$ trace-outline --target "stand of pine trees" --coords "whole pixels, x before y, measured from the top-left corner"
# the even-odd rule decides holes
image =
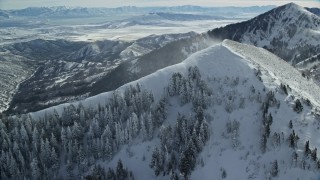
[[[197,67],[192,67],[188,69],[188,77],[186,78],[179,73],[174,73],[171,78],[168,89],[168,96],[178,96],[182,105],[192,102],[194,112],[192,116],[188,117],[178,114],[175,126],[162,126],[160,130],[160,145],[153,150],[150,166],[153,169],[156,176],[163,175],[170,175],[174,179],[178,179],[177,174],[181,174],[186,180],[196,166],[197,156],[202,150],[209,137],[209,132],[208,123],[205,118],[204,109],[207,109],[210,105],[210,101],[211,91],[205,83],[205,82],[201,80],[201,76]]]
[[[35,120],[31,115],[27,114],[0,119],[0,179],[52,179],[63,178],[78,179],[87,173],[89,167],[93,167],[98,159],[108,162],[121,149],[122,145],[126,144],[137,138],[144,140],[151,140],[154,135],[154,130],[162,125],[167,116],[167,102],[168,94],[164,95],[159,102],[154,102],[153,93],[143,90],[139,84],[126,88],[123,94],[115,90],[105,106],[98,105],[98,108],[92,107],[86,107],[81,104],[65,106],[61,114],[56,111],[52,113],[46,113]],[[182,105],[191,101],[201,107],[207,106],[203,101],[207,92],[205,85],[200,79],[200,74],[198,68],[194,67],[189,69],[188,81],[177,74],[174,92],[179,94]],[[199,135],[201,129],[205,129],[206,125],[204,119],[198,119],[197,132]],[[199,93],[195,92],[195,85],[201,87]],[[202,136],[208,139],[208,135]],[[97,172],[103,171],[98,168]]]

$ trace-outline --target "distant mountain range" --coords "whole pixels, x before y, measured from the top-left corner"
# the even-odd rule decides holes
[[[115,8],[86,8],[78,7],[74,8],[62,6],[56,7],[32,7],[23,9],[11,10],[1,10],[0,16],[6,16],[4,17],[15,16],[19,16],[42,17],[79,17],[102,16],[123,13],[123,14],[134,13],[144,14],[147,13],[163,12],[180,13],[196,12],[203,13],[215,13],[221,15],[225,15],[229,14],[234,15],[241,13],[256,13],[258,14],[274,8],[276,6],[263,6],[241,7],[211,7],[189,6],[184,6],[162,7],[139,7],[131,6]]]

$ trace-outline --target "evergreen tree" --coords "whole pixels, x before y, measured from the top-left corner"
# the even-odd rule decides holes
[[[40,140],[39,133],[37,129],[38,128],[34,128],[32,136],[32,142],[34,150],[34,152],[38,152],[38,151],[40,144]]]
[[[189,92],[186,80],[182,80],[184,81],[181,81],[181,87],[179,93],[180,100],[182,105],[183,105],[189,102]]]
[[[159,149],[156,147],[153,152],[152,154],[151,163],[150,161],[150,166],[154,171],[156,176],[159,176],[160,172],[162,171],[161,166],[161,158]]]
[[[81,139],[83,135],[83,131],[82,129],[77,122],[74,122],[74,124],[72,128],[72,135],[73,139],[81,140]]]
[[[73,121],[72,123],[71,113],[70,110],[72,110],[68,107],[64,107],[64,109],[62,113],[61,119],[62,121],[62,125],[66,127],[67,126],[68,126],[72,125]]]
[[[139,124],[138,118],[136,114],[134,113],[133,112],[131,116],[132,124],[132,128],[131,126],[132,130],[132,134],[133,138],[137,136],[139,132],[140,127]]]
[[[298,99],[295,101],[294,110],[295,111],[298,113],[300,113],[303,109],[303,107],[299,99]]]
[[[152,139],[154,131],[154,127],[155,127],[152,116],[151,112],[149,112],[146,117],[146,121],[148,126],[147,127],[148,135],[148,139]]]
[[[162,98],[159,102],[153,114],[154,119],[153,123],[154,121],[154,126],[159,127],[161,124],[162,126],[163,121],[165,120],[167,116],[166,99],[167,98]]]
[[[286,85],[285,85],[281,83],[281,85],[280,86],[283,91],[286,95],[288,95],[288,91],[287,90]]]
[[[53,169],[57,169],[59,165],[59,160],[58,155],[53,147],[52,147],[50,155],[50,159],[51,163]]]
[[[260,144],[260,148],[263,154],[264,153],[266,152],[267,141],[267,138],[265,134],[263,134],[261,140]]]
[[[200,128],[200,132],[199,132],[201,139],[203,142],[204,145],[209,139],[210,134],[209,132],[209,128],[207,123],[205,120],[201,123]]]
[[[172,172],[170,178],[170,180],[179,180],[179,177],[177,173],[176,172]]]
[[[86,123],[85,111],[83,105],[80,104],[79,107],[80,111],[79,116],[80,123],[82,127],[84,127]]]
[[[279,171],[278,167],[278,163],[276,159],[272,164],[271,175],[274,177],[278,176]]]
[[[269,113],[268,118],[268,123],[270,126],[273,122],[273,118],[271,113]]]
[[[84,151],[82,146],[80,144],[80,147],[78,153],[78,162],[77,162],[79,167],[79,171],[82,172],[83,172],[87,169],[88,163],[88,159]]]
[[[67,174],[67,178],[70,179],[74,179],[75,178],[74,175],[73,170],[73,166],[71,162],[69,161],[68,160],[66,168]]]
[[[310,140],[306,141],[305,145],[305,149],[304,152],[307,157],[311,152],[309,145],[309,141]]]
[[[270,124],[268,122],[264,127],[266,137],[268,138],[270,135],[270,130],[271,132],[270,128]]]
[[[92,173],[90,177],[91,178],[95,180],[105,180],[107,177],[103,168],[99,165],[95,165],[92,171]]]
[[[111,159],[111,158],[113,154],[113,150],[111,142],[107,139],[104,144],[104,151],[103,149],[104,157],[107,159]]]
[[[177,160],[175,154],[172,152],[170,156],[169,161],[167,165],[167,172],[173,174],[177,167]]]
[[[19,163],[21,172],[22,174],[20,175],[25,175],[26,171],[26,167],[27,167],[26,161],[21,152],[22,151],[19,151],[18,156],[17,162]]]
[[[8,163],[9,165],[9,173],[11,178],[16,177],[17,177],[18,173],[17,175],[18,171],[17,173],[18,169],[18,166],[16,161],[14,157],[12,156],[10,156],[10,162]]]
[[[25,142],[29,143],[29,137],[25,128],[23,124],[22,123],[20,130],[21,139],[24,143]]]
[[[109,168],[107,173],[106,178],[108,180],[116,180],[116,175],[113,169]]]
[[[40,179],[41,175],[40,168],[39,170],[38,160],[35,158],[34,157],[30,165],[31,169],[32,180],[33,179],[35,180]]]
[[[272,141],[275,148],[276,147],[280,146],[280,135],[279,134],[275,132],[272,137]]]
[[[140,122],[141,126],[141,135],[143,139],[144,140],[148,139],[148,134],[147,127],[144,122],[146,120],[143,119],[142,118]]]
[[[124,169],[121,159],[120,158],[117,165],[116,172],[117,180],[126,180],[128,178],[128,174],[127,170]]]
[[[312,160],[316,162],[317,160],[317,148],[313,149],[311,152],[311,156]]]
[[[293,124],[291,119],[289,122],[289,128],[292,129],[293,128]]]
[[[288,141],[289,139],[289,147],[295,148],[297,144],[297,142],[299,139],[298,135],[294,133],[296,132],[293,130],[293,131],[289,136]]]
[[[292,160],[295,166],[297,166],[298,159],[298,155],[297,152],[294,151],[292,154]]]
[[[62,127],[61,132],[60,138],[61,140],[61,144],[65,152],[67,148],[67,134],[64,127]]]
[[[223,167],[221,170],[221,178],[224,179],[227,177],[227,174],[225,169]]]
[[[183,176],[185,180],[187,180],[189,175],[190,175],[192,170],[191,165],[192,167],[191,162],[192,164],[190,157],[186,156],[188,155],[183,154],[181,159],[180,162],[180,171]]]
[[[91,124],[94,136],[94,138],[97,138],[101,136],[102,132],[101,131],[101,127],[98,120],[95,118],[94,118],[93,122]]]
[[[51,132],[50,143],[51,147],[53,147],[58,150],[59,146],[58,142],[54,134],[52,133]]]

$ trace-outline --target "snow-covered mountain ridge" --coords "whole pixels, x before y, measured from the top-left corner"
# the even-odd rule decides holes
[[[295,177],[303,178],[307,177],[312,179],[317,173],[311,165],[310,170],[301,168],[292,164],[291,156],[292,152],[298,152],[297,164],[303,162],[312,165],[312,160],[303,158],[303,151],[304,143],[310,139],[310,147],[319,147],[320,143],[316,138],[318,133],[317,129],[319,125],[314,114],[319,102],[317,91],[319,92],[319,87],[303,78],[300,73],[287,63],[264,49],[238,43],[226,39],[222,44],[215,45],[194,54],[181,63],[160,70],[152,74],[125,85],[117,90],[120,94],[125,93],[125,89],[139,83],[142,89],[146,89],[153,93],[156,103],[160,100],[163,95],[165,86],[170,83],[170,78],[173,74],[178,72],[187,77],[189,67],[197,66],[204,80],[212,90],[213,94],[210,98],[214,104],[206,110],[206,116],[211,117],[208,121],[210,125],[211,133],[210,137],[199,156],[198,163],[189,179],[220,179],[222,171],[226,171],[228,179],[243,178],[261,179],[274,176],[270,174],[275,160],[279,163],[277,178],[288,179]],[[98,163],[104,167],[115,167],[119,158],[132,170],[136,179],[155,179],[152,170],[148,168],[153,148],[149,151],[142,147],[157,145],[157,141],[153,140],[131,144],[120,150],[110,162]],[[267,96],[269,91],[274,91],[277,105],[270,105],[269,112],[273,117],[273,123],[271,127],[271,136],[278,132],[282,137],[278,146],[274,144],[273,136],[268,139],[266,152],[262,154],[260,149],[261,133],[265,128],[261,123],[261,104]],[[80,102],[84,107],[96,109],[105,106],[109,98],[113,97],[114,92],[106,92]],[[169,101],[168,116],[163,125],[165,127],[171,124],[175,124],[175,119],[178,112],[188,115],[188,105],[181,107],[170,97]],[[296,150],[290,148],[286,139],[292,131],[288,126],[290,119],[293,122],[293,126],[300,138],[297,144]],[[36,119],[43,116],[45,111],[48,115],[55,109],[63,115],[63,108],[69,105],[64,104],[31,114]],[[237,135],[229,134],[224,130],[227,122],[239,122],[240,126]],[[293,109],[296,99],[301,99],[304,108],[299,115]],[[282,90],[280,84],[288,85],[288,97]],[[313,108],[308,107],[303,99],[308,99],[314,104]],[[245,98],[245,107],[239,109],[239,104]],[[311,87],[316,89],[310,91],[305,87]],[[168,175],[159,178],[162,179],[169,179]],[[141,165],[137,167],[137,160]],[[231,99],[224,102],[225,98]],[[247,129],[253,130],[248,133]],[[76,108],[79,103],[75,103]],[[140,161],[145,156],[145,160]],[[228,103],[233,104],[229,107]],[[231,139],[232,136],[236,141]]]
[[[230,25],[210,31],[209,34],[216,38],[226,39],[230,39],[264,48],[269,50],[273,53],[284,59],[292,64],[298,63],[318,53],[320,49],[320,17],[308,11],[304,8],[293,3],[292,3],[276,8],[247,21]]]
[[[133,82],[127,84],[112,92],[103,93],[75,103],[64,104],[25,115],[6,118],[0,121],[1,134],[4,138],[0,143],[2,150],[0,156],[3,179],[12,177],[12,169],[22,171],[22,175],[29,178],[50,177],[65,177],[76,179],[82,176],[124,176],[128,179],[161,179],[165,180],[170,178],[181,179],[291,179],[295,178],[306,179],[315,179],[319,173],[320,162],[317,157],[317,147],[320,147],[319,134],[319,100],[318,96],[319,88],[313,82],[303,78],[300,73],[287,63],[264,49],[227,40],[221,43],[196,52],[181,63],[164,68]],[[131,171],[131,175],[111,172],[116,167],[119,172],[119,158],[127,169]],[[24,171],[20,164],[23,160],[33,172]],[[15,156],[11,151],[17,154],[27,149],[34,152]],[[25,146],[20,139],[26,139],[29,143]]]

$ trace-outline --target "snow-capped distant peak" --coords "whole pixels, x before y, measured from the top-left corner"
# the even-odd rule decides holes
[[[314,14],[307,10],[303,7],[294,3],[289,3],[289,4],[282,6],[285,8],[284,12],[286,12],[286,15],[299,15],[297,16],[301,15],[304,15],[308,17],[309,18],[309,22],[310,21],[314,20],[311,18],[315,18],[318,19],[318,17]],[[284,13],[283,15],[285,15]],[[295,17],[297,18],[299,17]]]
[[[313,13],[309,11],[305,8],[299,5],[292,2],[283,6],[285,7],[287,11],[297,12],[304,13],[308,14],[310,16],[314,16],[314,15]]]
[[[285,5],[284,6],[288,9],[299,10],[303,10],[304,8],[299,5],[296,4],[292,2],[290,3],[289,3]]]

